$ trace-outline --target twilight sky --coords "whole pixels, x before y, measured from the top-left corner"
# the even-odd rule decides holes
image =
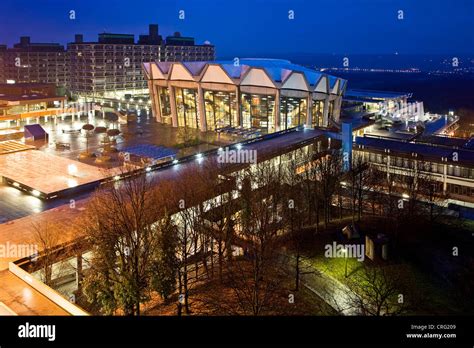
[[[310,54],[325,53],[348,54],[378,53],[425,54],[457,54],[474,53],[474,30],[472,26],[474,14],[474,0],[158,0],[0,0],[0,43],[12,44],[18,42],[18,36],[31,36],[33,42],[56,42],[65,43],[72,41],[75,33],[83,33],[87,41],[96,40],[99,32],[131,33],[136,35],[147,33],[149,23],[158,23],[163,37],[179,30],[184,35],[194,36],[199,44],[206,40],[216,45],[218,59],[239,56],[281,56],[305,53]],[[69,19],[69,10],[76,11],[76,20]],[[185,20],[179,20],[179,10],[185,10]],[[294,11],[294,19],[290,20],[288,16],[290,10]],[[403,20],[398,20],[399,10],[403,11]]]

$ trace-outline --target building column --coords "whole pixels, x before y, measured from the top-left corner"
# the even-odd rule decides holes
[[[390,180],[391,161],[390,152],[390,150],[387,150],[388,153],[387,158],[387,164],[386,169],[387,175],[387,179]]]
[[[324,99],[323,114],[322,127],[328,127],[329,123],[329,114],[328,116],[329,110],[329,95]]]
[[[162,121],[161,109],[160,100],[160,87],[156,85],[153,84],[153,81],[149,81],[149,88],[151,99],[152,112],[153,112],[156,121],[161,123]]]
[[[443,194],[445,194],[447,190],[447,164],[444,164],[443,167]]]
[[[235,92],[236,98],[236,114],[235,118],[232,123],[233,128],[234,127],[238,125],[241,126],[242,126],[243,122],[242,120],[241,109],[241,99],[240,90],[239,86],[236,86]]]
[[[202,88],[200,84],[198,84],[198,92],[197,97],[196,104],[198,115],[200,121],[201,129],[203,132],[207,131],[207,122],[204,104],[204,93]]]
[[[175,91],[173,86],[168,86],[169,90],[170,100],[170,105],[172,120],[172,126],[174,127],[178,127],[178,118],[176,104]]]
[[[338,96],[334,101],[334,111],[333,109],[334,119],[337,123],[338,122],[340,117],[340,113],[342,101],[342,97],[340,96]]]
[[[81,284],[83,276],[83,271],[82,254],[78,254],[77,256],[76,254],[76,286],[78,290],[81,290]]]
[[[274,113],[274,124],[275,132],[279,131],[280,129],[280,90],[278,89],[277,88],[275,96]]]
[[[310,92],[308,93],[307,102],[307,115],[306,126],[311,127],[312,125],[312,113],[313,105],[312,92]]]

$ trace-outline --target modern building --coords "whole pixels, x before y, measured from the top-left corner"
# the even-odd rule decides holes
[[[20,83],[16,84],[0,84],[0,140],[5,140],[5,136],[12,136],[20,132],[20,126],[27,124],[30,120],[34,122],[50,117],[54,118],[66,112],[65,107],[66,97],[57,95],[57,90],[55,84],[35,84],[29,83],[27,84]]]
[[[161,57],[161,61],[171,62],[186,61],[213,61],[215,57],[214,47],[206,40],[203,45],[196,45],[193,37],[183,37],[179,32],[175,32],[173,36],[166,37],[166,42],[164,46],[163,53]]]
[[[378,119],[382,118],[391,122],[405,122],[409,121],[416,122],[423,119],[425,114],[423,102],[417,101],[411,101],[412,93],[395,92],[352,89],[346,89],[343,101],[343,108],[347,111],[362,111],[368,114],[372,114]]]
[[[214,45],[195,45],[193,38],[182,37],[179,33],[167,38],[165,43],[158,31],[158,25],[152,23],[149,27],[149,35],[140,35],[136,43],[133,34],[117,34],[107,33],[99,34],[98,42],[85,42],[82,35],[76,35],[75,41],[67,45],[70,62],[69,75],[70,73],[69,88],[72,93],[85,99],[96,101],[119,100],[129,95],[143,95],[148,94],[148,86],[141,67],[144,62],[170,60],[176,61],[214,60]]]
[[[57,43],[32,43],[29,36],[20,37],[20,42],[16,44],[11,48],[7,48],[5,44],[0,46],[0,83],[53,83],[58,86],[63,87],[67,86],[68,68],[68,59],[67,54],[63,46]]]
[[[373,164],[381,171],[393,177],[400,176],[412,175],[414,171],[419,171],[425,176],[439,184],[438,191],[448,195],[451,200],[474,203],[474,142],[470,139],[464,139],[439,136],[431,136],[428,142],[415,140],[409,141],[397,139],[390,139],[366,135],[362,137],[356,137],[354,144],[354,153],[361,156],[365,161]]]
[[[327,127],[338,124],[342,99],[347,81],[305,67],[293,64],[288,60],[265,59],[241,59],[239,63],[231,62],[144,62],[143,67],[152,99],[152,108],[157,121],[170,124],[175,127],[182,126],[196,128],[205,131],[220,131],[224,129],[244,129],[258,133],[265,134],[305,125],[309,127]]]
[[[183,37],[178,31],[164,40],[159,33],[158,24],[150,24],[148,34],[139,36],[136,42],[134,34],[123,34],[105,33],[99,34],[97,41],[86,42],[81,34],[75,35],[75,40],[67,45],[67,50],[58,43],[32,43],[29,37],[21,37],[19,43],[10,48],[5,45],[0,45],[0,83],[53,83],[59,87],[67,88],[73,95],[85,101],[119,101],[132,96],[148,96],[147,81],[142,72],[142,63],[152,61],[191,61],[214,60],[215,56],[215,50],[213,45],[206,41],[203,45],[197,45],[193,37]]]

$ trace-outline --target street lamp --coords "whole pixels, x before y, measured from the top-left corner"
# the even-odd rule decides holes
[[[348,263],[348,251],[346,247],[345,246],[342,250],[343,254],[344,252],[345,260],[345,276],[347,279],[348,275],[347,271],[348,267],[347,269]]]

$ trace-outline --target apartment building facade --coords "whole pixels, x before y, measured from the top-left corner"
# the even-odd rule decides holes
[[[32,43],[29,37],[25,36],[20,38],[20,42],[9,48],[5,45],[0,46],[0,83],[53,83],[59,87],[63,87],[67,86],[68,72],[68,57],[67,53],[62,45],[55,43]]]
[[[121,99],[128,95],[146,95],[148,91],[148,84],[142,70],[142,63],[153,61],[179,61],[214,60],[214,46],[209,44],[203,45],[195,45],[194,38],[183,37],[178,33],[168,37],[165,42],[158,32],[158,25],[151,24],[148,35],[140,35],[137,43],[132,34],[115,34],[107,33],[99,34],[98,42],[84,42],[81,34],[76,36],[74,43],[69,43],[67,49],[70,61],[69,68],[69,89],[74,94],[88,100]]]
[[[5,45],[0,45],[0,83],[53,83],[60,87],[66,87],[72,95],[87,101],[119,100],[128,95],[148,95],[148,84],[142,70],[142,63],[153,61],[180,61],[215,60],[214,46],[207,42],[203,45],[196,45],[193,37],[182,37],[178,31],[164,40],[158,30],[158,25],[150,24],[148,34],[139,36],[137,41],[133,34],[125,34],[105,33],[99,34],[97,41],[86,42],[81,34],[75,35],[75,42],[67,43],[67,50],[62,45],[55,43],[32,43],[29,37],[21,37],[19,43],[10,48]]]

